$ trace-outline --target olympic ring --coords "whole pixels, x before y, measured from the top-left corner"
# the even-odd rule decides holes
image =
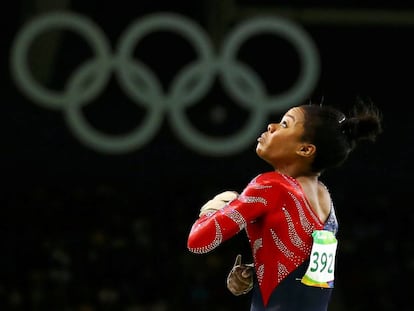
[[[319,59],[317,50],[312,40],[304,30],[294,23],[280,17],[257,17],[242,23],[226,36],[221,53],[215,54],[208,36],[200,26],[186,17],[170,13],[152,14],[133,22],[121,36],[116,48],[115,53],[111,53],[110,45],[100,28],[85,17],[72,13],[56,12],[37,17],[25,25],[18,34],[12,47],[11,62],[11,70],[15,81],[25,95],[31,98],[34,102],[51,109],[62,109],[67,123],[79,140],[95,150],[110,153],[123,153],[143,146],[153,138],[161,125],[165,114],[169,119],[174,131],[185,144],[201,153],[211,155],[226,155],[238,152],[251,143],[263,127],[269,113],[282,111],[305,98],[315,86],[319,75]],[[46,89],[33,78],[28,69],[27,58],[29,47],[38,35],[45,31],[57,28],[67,28],[83,36],[91,46],[96,58],[87,61],[74,71],[66,82],[63,92],[59,93]],[[246,65],[237,60],[235,56],[244,41],[260,32],[269,32],[280,36],[291,43],[298,52],[302,67],[299,77],[292,87],[280,94],[273,96],[268,95],[259,77]],[[142,124],[129,133],[117,136],[105,134],[92,127],[80,111],[82,107],[93,100],[106,86],[113,71],[122,89],[135,103],[149,110]],[[216,78],[220,78],[224,88],[237,103],[250,110],[251,114],[246,124],[238,133],[222,138],[215,138],[202,133],[194,127],[185,114],[185,109],[197,103],[208,92]],[[147,34],[161,30],[175,32],[191,43],[199,58],[182,68],[173,79],[168,92],[163,91],[158,77],[144,64],[133,57],[133,50]],[[243,88],[239,81],[248,86]]]

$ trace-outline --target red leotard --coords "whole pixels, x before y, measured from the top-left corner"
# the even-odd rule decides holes
[[[267,172],[254,178],[237,198],[229,203],[219,211],[201,216],[192,226],[188,239],[187,246],[191,252],[200,254],[210,252],[222,243],[245,229],[251,246],[257,278],[264,305],[267,305],[272,292],[288,275],[302,264],[309,257],[312,245],[312,231],[323,229],[324,225],[312,210],[304,194],[300,185],[294,178],[275,172]]]

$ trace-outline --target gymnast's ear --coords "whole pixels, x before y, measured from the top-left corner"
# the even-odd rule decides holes
[[[308,157],[306,158],[313,157],[316,153],[316,146],[312,144],[306,143],[305,144],[301,144],[296,152],[299,156]]]

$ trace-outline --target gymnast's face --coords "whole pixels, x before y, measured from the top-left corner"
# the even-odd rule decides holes
[[[266,131],[257,139],[258,143],[256,149],[257,155],[270,164],[276,169],[282,169],[294,165],[299,161],[303,160],[303,152],[307,145],[303,140],[305,116],[303,109],[299,107],[294,107],[287,111],[284,115],[279,123],[273,123],[269,124]]]

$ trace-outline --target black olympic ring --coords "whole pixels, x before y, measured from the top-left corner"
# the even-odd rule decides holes
[[[143,146],[153,138],[163,122],[163,117],[166,112],[174,130],[184,143],[202,153],[210,155],[228,155],[239,151],[251,143],[263,127],[269,112],[279,112],[306,98],[317,82],[320,64],[317,50],[311,38],[299,25],[278,16],[256,17],[242,23],[224,38],[221,53],[215,54],[207,34],[198,24],[183,16],[171,13],[152,14],[133,22],[121,36],[114,55],[102,30],[87,18],[81,15],[65,12],[56,12],[42,15],[25,24],[16,37],[12,47],[11,62],[11,70],[15,81],[25,95],[41,106],[52,109],[62,109],[65,114],[65,120],[78,139],[90,147],[102,152],[113,153],[123,153]],[[63,92],[54,92],[40,85],[33,77],[28,69],[27,58],[29,47],[40,33],[57,28],[66,28],[83,36],[92,46],[95,56],[76,69],[67,81]],[[289,41],[297,50],[303,67],[297,80],[288,90],[274,96],[268,96],[262,82],[252,69],[236,60],[235,56],[242,43],[249,38],[261,32],[269,32],[280,36]],[[101,92],[108,82],[113,71],[123,91],[132,98],[135,103],[150,110],[141,125],[129,133],[115,136],[103,133],[92,127],[83,115],[81,108],[95,98]],[[170,92],[165,93],[157,76],[144,64],[133,57],[133,49],[146,34],[162,30],[175,32],[186,38],[192,45],[198,55],[198,59],[180,70],[171,82]],[[230,96],[241,105],[249,109],[251,113],[246,125],[237,133],[224,138],[215,138],[202,133],[192,125],[185,114],[185,109],[193,105],[208,92],[217,76]],[[248,84],[248,88],[242,89],[237,81],[241,79]],[[138,77],[145,85],[135,85],[133,77]]]

